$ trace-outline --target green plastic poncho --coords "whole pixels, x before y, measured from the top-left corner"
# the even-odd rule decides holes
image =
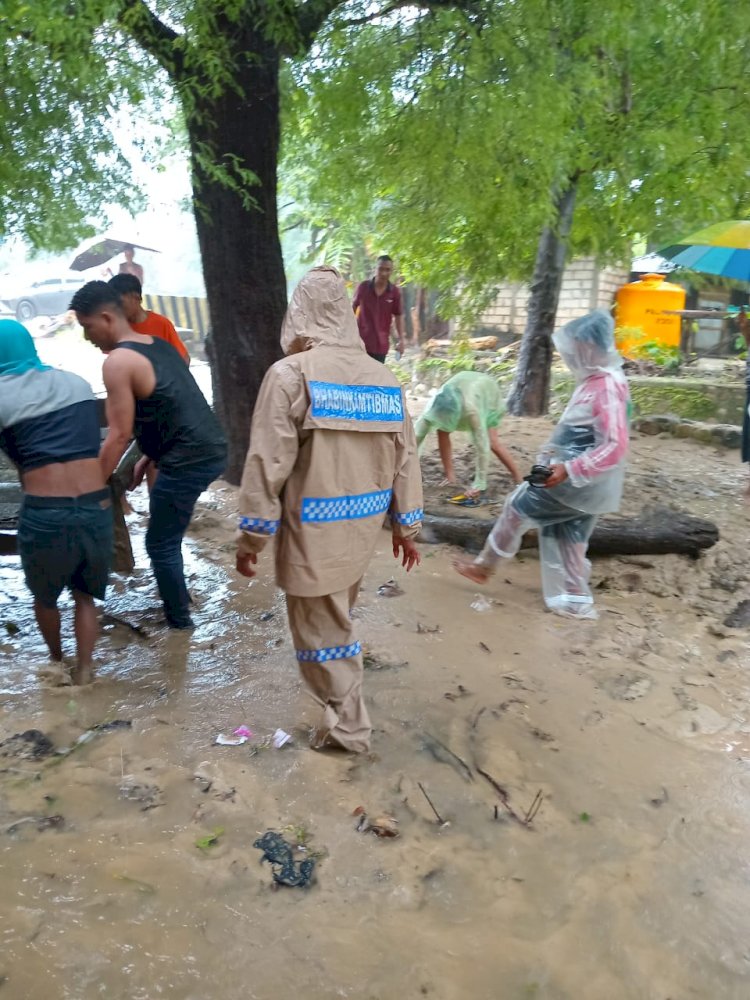
[[[416,424],[415,429],[418,444],[420,448],[429,432],[435,430],[447,432],[464,431],[471,435],[476,454],[475,475],[472,488],[482,491],[486,489],[490,447],[488,429],[498,426],[505,411],[505,405],[498,384],[492,376],[482,373],[468,371],[455,374],[440,389]]]

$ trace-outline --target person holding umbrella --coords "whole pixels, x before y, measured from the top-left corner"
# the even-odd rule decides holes
[[[125,262],[121,263],[119,267],[119,274],[125,274],[132,275],[137,278],[142,287],[144,283],[144,270],[142,266],[134,260],[135,248],[129,244],[124,247],[123,251],[125,258]]]
[[[135,250],[139,249],[154,253],[160,252],[152,248],[107,236],[102,236],[83,244],[78,250],[70,265],[71,270],[78,271],[84,271],[97,267],[103,267],[103,276],[112,277],[111,268],[104,266],[122,252],[126,260],[120,264],[118,273],[132,275],[138,279],[143,286],[144,280],[144,268],[134,260]]]

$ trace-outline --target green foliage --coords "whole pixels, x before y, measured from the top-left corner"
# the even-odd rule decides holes
[[[105,203],[138,208],[141,196],[132,181],[129,164],[115,142],[112,131],[113,113],[120,105],[136,104],[159,89],[141,73],[124,41],[98,33],[108,5],[101,0],[90,0],[70,8],[59,0],[34,0],[33,4],[9,1],[0,20],[0,45],[4,66],[4,99],[0,115],[0,239],[21,234],[34,249],[62,250],[95,231],[93,223]]]
[[[196,839],[195,846],[200,850],[207,852],[212,848],[218,845],[220,837],[224,834],[225,830],[221,827],[215,827],[212,832]]]
[[[389,370],[394,374],[401,385],[404,386],[410,384],[411,380],[411,374],[406,368],[397,362],[388,358],[385,363]]]
[[[417,362],[416,369],[419,374],[429,374],[438,376],[441,381],[445,380],[458,372],[476,370],[475,353],[471,347],[470,340],[466,332],[453,337],[446,357],[429,357],[421,359]]]
[[[649,360],[668,371],[674,371],[680,368],[681,360],[679,348],[675,346],[667,346],[654,340],[647,340],[635,347],[635,357],[644,360]]]
[[[468,332],[462,332],[452,338],[445,357],[424,357],[417,362],[415,368],[418,375],[434,377],[436,381],[441,383],[461,371],[476,371],[490,374],[500,382],[510,381],[515,371],[516,365],[515,359],[490,354],[473,350]]]
[[[591,253],[610,260],[627,259],[631,239],[645,231],[667,242],[686,228],[747,211],[746,92],[750,53],[744,41],[750,29],[750,7],[725,0],[666,0],[662,3],[602,4],[593,0],[520,0],[512,5],[479,2],[464,10],[440,4],[427,13],[417,7],[361,25],[334,18],[307,61],[292,69],[285,120],[285,162],[295,180],[296,201],[343,225],[363,220],[398,257],[406,279],[444,291],[441,314],[456,313],[462,301],[480,311],[501,279],[528,278],[541,230],[552,221],[555,193],[573,181],[577,186],[577,203],[570,248],[573,254]]]
[[[703,420],[714,417],[716,412],[716,404],[710,395],[699,386],[688,384],[671,384],[658,379],[644,383],[630,382],[630,388],[632,404],[637,415],[642,416],[668,413],[688,419]]]
[[[618,327],[616,333],[618,341],[627,341],[630,345],[628,352],[629,356],[637,360],[650,361],[668,371],[675,371],[680,368],[682,360],[679,346],[668,346],[651,337],[641,327]]]
[[[302,52],[331,4],[323,0],[261,4],[248,0],[44,0],[6,0],[0,20],[0,45],[4,66],[4,100],[0,118],[0,240],[16,234],[38,249],[63,250],[100,227],[106,205],[118,204],[135,211],[145,205],[126,155],[118,146],[115,131],[127,119],[128,144],[145,147],[138,120],[180,122],[179,145],[184,156],[189,149],[195,173],[206,183],[234,191],[245,212],[258,209],[258,177],[232,148],[220,147],[212,137],[214,103],[233,100],[240,115],[246,98],[237,82],[242,65],[268,63],[272,82],[282,51]],[[144,129],[153,148],[153,128]],[[146,152],[156,159],[160,153],[150,147]],[[253,129],[252,119],[237,127]],[[203,203],[197,196],[193,202],[198,210]]]

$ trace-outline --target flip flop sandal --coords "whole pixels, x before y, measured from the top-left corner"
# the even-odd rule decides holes
[[[472,508],[481,506],[483,501],[477,498],[471,497],[464,494],[460,494],[455,497],[449,498],[448,502],[452,504],[464,507],[470,507]]]

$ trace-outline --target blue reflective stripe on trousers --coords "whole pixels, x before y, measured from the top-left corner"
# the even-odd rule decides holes
[[[358,641],[350,644],[331,647],[321,649],[303,650],[297,650],[296,655],[299,662],[322,662],[353,657],[359,655],[361,651],[361,645]]]

